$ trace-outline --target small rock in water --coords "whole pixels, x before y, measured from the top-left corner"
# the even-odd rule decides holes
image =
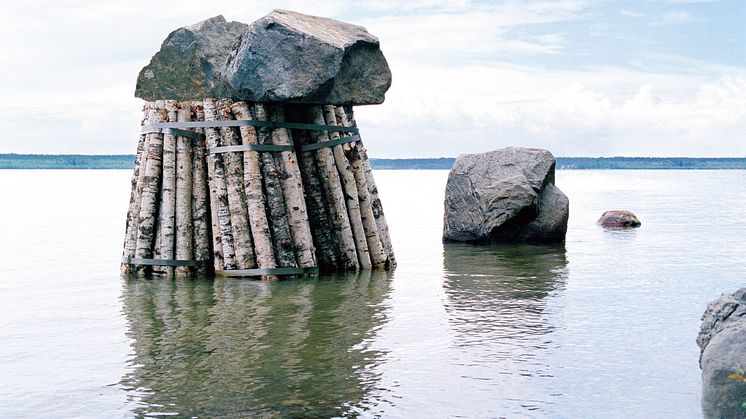
[[[277,10],[251,24],[237,45],[223,68],[222,73],[234,96],[243,100],[261,102],[281,102],[350,105],[378,104],[383,102],[385,93],[391,85],[391,73],[386,60],[379,47],[379,40],[362,27],[330,19],[281,10]]]
[[[702,370],[702,410],[705,418],[746,418],[746,410],[741,405],[746,402],[746,335],[746,288],[742,288],[732,294],[726,294],[709,303],[702,317],[701,329],[696,340],[701,350],[700,359],[700,366]]]
[[[623,210],[613,210],[604,212],[598,221],[598,224],[604,227],[618,228],[631,227],[639,227],[641,224],[640,220],[631,212]]]
[[[450,173],[446,189],[443,240],[449,241],[496,243],[524,242],[537,243],[556,243],[565,241],[569,211],[569,200],[554,184],[555,172],[555,158],[549,151],[529,148],[506,148],[485,153],[460,155]]]

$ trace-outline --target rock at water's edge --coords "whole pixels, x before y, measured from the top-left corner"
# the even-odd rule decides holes
[[[635,227],[641,226],[641,223],[634,213],[624,210],[613,210],[604,212],[597,222],[600,225],[604,227],[616,228]]]
[[[139,72],[134,96],[150,101],[159,99],[192,100],[214,97],[228,97],[228,90],[219,76],[219,72],[240,36],[249,26],[239,22],[227,22],[223,16],[217,16],[192,25],[178,29],[170,33],[163,43],[160,50],[153,56],[149,64]]]
[[[222,70],[222,74],[230,87],[234,97],[249,101],[266,102],[281,102],[350,105],[378,104],[383,102],[385,93],[391,85],[391,74],[386,60],[379,48],[379,41],[362,27],[330,19],[281,10],[276,10],[252,24],[244,34]]]
[[[443,240],[449,241],[494,243],[499,242],[531,242],[542,243],[563,242],[565,238],[569,208],[567,197],[554,185],[555,158],[547,150],[524,148],[506,148],[482,154],[470,154],[459,156],[449,176],[446,189]]]
[[[700,359],[700,366],[702,370],[702,405],[703,413],[706,418],[739,418],[746,417],[746,410],[740,406],[746,401],[746,383],[728,377],[746,367],[746,288],[742,288],[732,294],[725,294],[710,303],[702,317],[701,329],[697,338],[697,343],[701,350]]]

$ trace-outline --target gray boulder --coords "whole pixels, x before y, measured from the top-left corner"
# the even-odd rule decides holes
[[[611,228],[625,228],[632,227],[632,228],[641,226],[641,222],[633,212],[622,210],[605,211],[597,222],[600,226]]]
[[[443,240],[448,241],[493,243],[520,242],[550,243],[564,241],[569,213],[569,200],[554,184],[555,160],[552,154],[546,150],[525,148],[506,148],[486,153],[461,155],[456,161],[449,175],[446,189]]]
[[[387,62],[379,48],[379,41],[362,27],[330,19],[281,10],[277,10],[251,24],[221,71],[234,97],[250,101],[358,105],[383,103],[385,91],[391,86],[391,74]]]
[[[742,369],[746,369],[746,288],[742,288],[731,295],[725,294],[710,303],[702,317],[701,329],[696,341],[701,350],[700,359],[703,384],[702,405],[703,413],[706,418],[746,418],[746,410],[740,406],[746,402],[746,383],[729,377]]]
[[[186,27],[180,28],[169,34],[159,50],[152,58],[149,64],[140,71],[136,85],[135,96],[149,101],[159,99],[191,100],[212,97],[227,97],[229,91],[220,78],[219,72],[240,36],[249,26],[239,22],[227,22],[223,16],[217,16]]]

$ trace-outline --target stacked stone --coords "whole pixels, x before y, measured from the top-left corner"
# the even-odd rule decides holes
[[[394,268],[395,262],[387,227],[365,149],[356,128],[352,105],[381,103],[390,84],[390,72],[375,37],[360,27],[327,19],[283,11],[275,11],[249,26],[217,17],[172,32],[138,78],[136,96],[147,100],[133,179],[122,266],[123,273],[144,276],[155,274],[171,275],[213,272],[230,276],[261,276],[266,279],[315,272],[318,267],[325,271]]]

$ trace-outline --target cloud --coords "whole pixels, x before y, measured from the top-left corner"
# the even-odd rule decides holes
[[[640,18],[645,16],[645,14],[639,12],[623,9],[619,12],[624,16],[635,18]]]
[[[682,24],[692,22],[696,19],[691,13],[684,11],[671,11],[663,14],[660,20],[654,23],[660,25],[671,25]]]

